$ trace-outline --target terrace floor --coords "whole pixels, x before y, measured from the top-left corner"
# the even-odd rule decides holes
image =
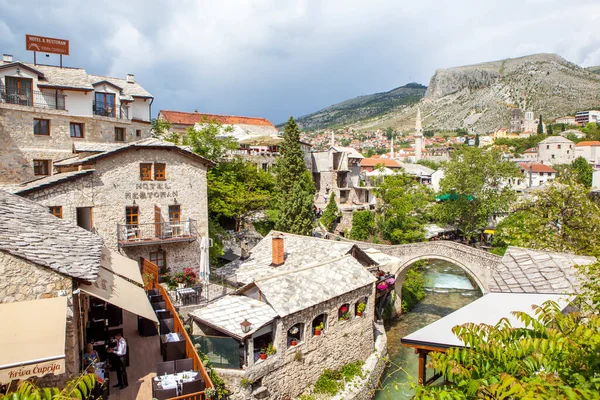
[[[115,372],[110,372],[110,394],[109,399],[118,400],[152,399],[152,380],[156,375],[157,363],[163,361],[160,352],[159,336],[144,337],[140,336],[137,330],[137,316],[123,309],[123,334],[128,344],[130,365],[127,370],[129,385],[126,389],[113,388],[112,385],[117,384],[117,377]]]

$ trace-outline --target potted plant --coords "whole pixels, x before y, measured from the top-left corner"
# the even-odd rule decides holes
[[[266,360],[267,358],[267,348],[262,348],[260,352],[259,356],[261,360]]]
[[[321,333],[324,328],[324,324],[322,321],[321,323],[315,326],[314,329],[314,335],[317,336],[321,335]]]
[[[384,291],[388,289],[388,284],[386,282],[382,282],[377,285],[377,290],[382,291]]]
[[[366,304],[361,302],[357,306],[356,313],[357,311],[357,316],[362,317],[363,313],[364,312],[366,308]]]
[[[214,399],[217,393],[215,388],[210,387],[205,389],[205,395],[207,399]]]
[[[292,338],[290,342],[290,345],[293,347],[297,345],[297,340],[296,338]]]
[[[266,350],[266,354],[269,356],[271,356],[275,354],[276,353],[276,349],[273,345],[272,343],[269,343]]]
[[[144,286],[145,288],[154,289],[154,274],[147,272],[145,272],[142,277],[143,278]]]

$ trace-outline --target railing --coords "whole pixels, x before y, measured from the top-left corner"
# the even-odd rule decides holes
[[[117,224],[117,235],[119,246],[128,246],[149,244],[165,242],[192,241],[196,239],[197,234],[195,228],[194,221],[190,218],[189,220],[168,222],[162,222],[138,224]]]
[[[129,107],[121,105],[120,106],[108,104],[101,104],[103,105],[97,104],[94,100],[93,107],[93,111],[94,115],[123,119],[129,119]]]
[[[56,92],[45,92],[26,90],[19,90],[16,88],[6,87],[0,86],[0,103],[5,103],[33,107],[61,110],[65,110],[65,95],[59,94]]]
[[[162,285],[158,285],[158,279],[154,283],[157,287],[165,302],[167,310],[171,311],[174,321],[174,331],[179,333],[184,337],[187,358],[191,358],[193,361],[193,369],[199,372],[206,384],[206,388],[213,388],[214,386],[195,348],[193,343],[184,327],[177,311],[173,305],[167,292]],[[173,400],[206,400],[205,391],[195,393],[180,396],[170,399]],[[157,266],[149,261],[144,259],[142,263],[144,265],[152,264],[158,270]]]

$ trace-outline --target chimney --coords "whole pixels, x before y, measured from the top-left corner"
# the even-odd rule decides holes
[[[135,83],[134,74],[127,74],[126,77],[126,81],[129,83]]]
[[[7,62],[8,63],[13,62],[13,56],[9,54],[3,54],[3,62]]]
[[[284,262],[284,238],[281,233],[277,233],[272,236],[272,264],[270,265],[276,266],[281,266]]]

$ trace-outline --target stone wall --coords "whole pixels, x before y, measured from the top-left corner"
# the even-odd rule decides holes
[[[66,373],[61,375],[50,375],[36,380],[41,385],[56,385],[61,386],[72,376],[77,374],[79,370],[79,357],[80,351],[78,321],[72,295],[72,279],[57,273],[48,268],[42,267],[28,261],[4,252],[0,251],[0,293],[0,303],[9,303],[57,297],[60,290],[64,290],[66,295],[70,297],[67,307],[67,320],[65,346],[66,361],[65,359]]]
[[[147,244],[121,248],[122,253],[136,261],[141,256],[149,259],[149,253],[161,250],[165,252],[167,264],[172,270],[181,270],[185,267],[199,266],[200,257],[200,238],[208,235],[208,227],[206,167],[175,151],[150,149],[135,149],[100,159],[96,162],[94,173],[69,181],[56,184],[50,187],[26,194],[25,197],[47,206],[63,206],[63,218],[77,224],[77,207],[92,207],[93,226],[111,249],[118,250],[117,225],[125,223],[126,206],[131,206],[135,203],[139,208],[139,222],[143,233],[154,235],[154,225],[141,225],[155,223],[155,207],[159,208],[162,221],[169,221],[169,205],[179,204],[181,211],[181,221],[193,219],[197,240],[192,242]],[[141,181],[139,163],[166,163],[166,181]]]
[[[242,400],[259,398],[282,399],[297,396],[316,381],[324,369],[338,369],[347,363],[366,360],[374,350],[373,322],[374,318],[375,288],[371,285],[291,315],[277,321],[274,344],[278,352],[266,360],[257,362],[244,371],[238,371],[219,369],[219,373],[226,380],[227,386],[234,393],[231,399]],[[355,317],[346,321],[338,321],[338,309],[343,304],[349,303],[354,315],[354,304],[364,297],[368,297],[367,307],[362,317]],[[294,347],[287,348],[287,330],[298,322],[304,323],[304,340]],[[327,313],[327,329],[319,336],[312,336],[312,320],[322,313]],[[244,378],[253,383],[253,389],[242,387],[240,382]]]
[[[73,151],[73,145],[78,142],[115,143],[115,127],[123,127],[126,131],[126,143],[150,137],[151,124],[145,122],[97,116],[92,117],[70,116],[67,111],[38,108],[0,103],[0,139],[3,144],[0,150],[0,183],[17,183],[34,179],[32,161],[36,159],[57,161],[71,156]],[[50,121],[50,135],[33,135],[33,118],[46,119]],[[70,122],[84,123],[84,138],[70,138]],[[136,136],[136,130],[142,131],[140,137]]]

